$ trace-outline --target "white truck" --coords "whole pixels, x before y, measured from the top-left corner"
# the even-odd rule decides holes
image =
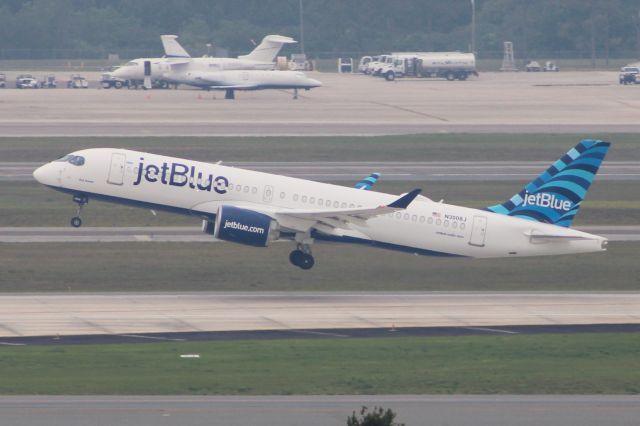
[[[457,80],[465,80],[471,75],[478,75],[476,68],[476,61],[474,53],[452,52],[418,52],[414,53],[402,53],[391,56],[379,74],[384,77],[388,81],[392,81],[396,78],[410,76],[422,78],[445,78],[450,81]]]

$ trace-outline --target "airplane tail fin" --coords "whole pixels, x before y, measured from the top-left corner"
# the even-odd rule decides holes
[[[573,220],[584,199],[591,184],[610,146],[609,142],[588,139],[582,141],[554,163],[534,180],[528,184],[518,193],[503,203],[485,208],[492,212],[565,227],[570,227]]]
[[[267,63],[273,62],[284,44],[298,43],[295,40],[289,37],[277,35],[268,35],[264,37],[262,41],[253,51],[246,55],[238,56],[238,59],[245,60]]]
[[[189,58],[191,57],[185,49],[177,41],[178,35],[161,35],[161,39],[165,52],[165,57]]]
[[[356,184],[355,187],[357,189],[370,190],[380,177],[381,175],[382,174],[376,172],[374,173],[373,173]]]

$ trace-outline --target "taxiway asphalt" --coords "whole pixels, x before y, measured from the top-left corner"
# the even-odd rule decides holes
[[[265,136],[377,135],[456,132],[475,133],[567,133],[640,132],[638,87],[618,84],[617,72],[590,72],[528,73],[484,73],[465,82],[425,79],[400,79],[394,82],[357,74],[311,73],[312,77],[323,81],[323,87],[302,94],[299,100],[293,100],[290,92],[274,90],[238,93],[235,101],[225,100],[223,93],[194,90],[31,90],[4,89],[0,109],[0,126],[3,136]]]
[[[289,292],[257,293],[198,293],[120,294],[0,294],[0,338],[35,336],[110,335],[138,335],[148,333],[224,331],[347,329],[429,327],[487,327],[523,325],[636,324],[640,324],[640,293],[422,293],[412,292],[390,293],[311,293]],[[335,332],[335,337],[345,337]]]
[[[209,426],[213,424],[231,426],[259,425],[264,426],[343,426],[352,412],[359,413],[361,406],[390,408],[398,414],[396,421],[411,425],[500,426],[529,426],[552,425],[575,426],[635,426],[640,418],[640,397],[633,395],[596,395],[592,396],[568,395],[537,396],[533,395],[490,395],[486,396],[460,395],[366,395],[306,396],[291,395],[285,396],[0,396],[0,412],[3,424],[15,426],[58,426],[81,425],[104,426],[167,426],[172,425]]]

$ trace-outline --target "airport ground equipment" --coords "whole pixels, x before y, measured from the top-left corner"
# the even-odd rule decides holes
[[[502,65],[499,71],[508,72],[514,72],[518,70],[515,65],[514,53],[513,44],[511,41],[504,41],[504,52]]]
[[[623,85],[632,84],[636,84],[640,83],[639,78],[640,72],[640,68],[636,67],[625,66],[621,68],[619,75],[619,84],[625,84]]]
[[[543,69],[538,61],[528,61],[525,66],[526,73],[527,72],[539,72]]]
[[[29,88],[36,89],[40,87],[37,79],[29,74],[20,74],[16,79],[16,88],[21,89]]]
[[[0,88],[5,88],[6,86],[6,75],[1,73],[0,74]]]
[[[550,61],[546,61],[545,65],[542,70],[544,72],[558,72],[559,70],[559,68],[554,62]]]
[[[102,88],[107,89],[113,88],[118,89],[125,87],[129,87],[129,82],[130,81],[114,77],[108,73],[102,74],[100,83]]]
[[[338,61],[338,72],[341,73],[352,73],[353,71],[353,59],[351,58],[339,58]]]
[[[88,81],[82,76],[78,74],[72,74],[67,82],[67,88],[72,88],[76,89],[81,88],[85,89],[89,87]]]
[[[57,84],[55,75],[51,74],[49,74],[45,76],[40,84],[41,89],[42,88],[57,88]]]
[[[457,80],[465,80],[471,75],[477,75],[475,55],[473,53],[453,52],[408,52],[389,55],[386,59],[387,62],[380,68],[379,75],[383,76],[386,80],[391,81],[398,77],[440,78],[444,78],[450,81]]]

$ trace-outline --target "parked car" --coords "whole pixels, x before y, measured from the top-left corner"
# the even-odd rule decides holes
[[[39,88],[39,85],[38,80],[31,75],[29,74],[20,74],[16,79],[16,88],[21,89],[30,88],[35,89]]]
[[[1,73],[0,74],[0,88],[5,88],[6,86],[6,75]]]
[[[640,75],[640,69],[637,67],[624,66],[626,67],[622,67],[619,76],[619,84],[635,84],[639,83],[638,78],[639,73]]]
[[[42,88],[56,88],[57,86],[55,75],[51,74],[45,76],[40,84],[41,89]]]
[[[71,75],[69,80],[67,83],[67,88],[88,88],[88,81],[82,76],[78,74],[74,74],[72,75]]]

